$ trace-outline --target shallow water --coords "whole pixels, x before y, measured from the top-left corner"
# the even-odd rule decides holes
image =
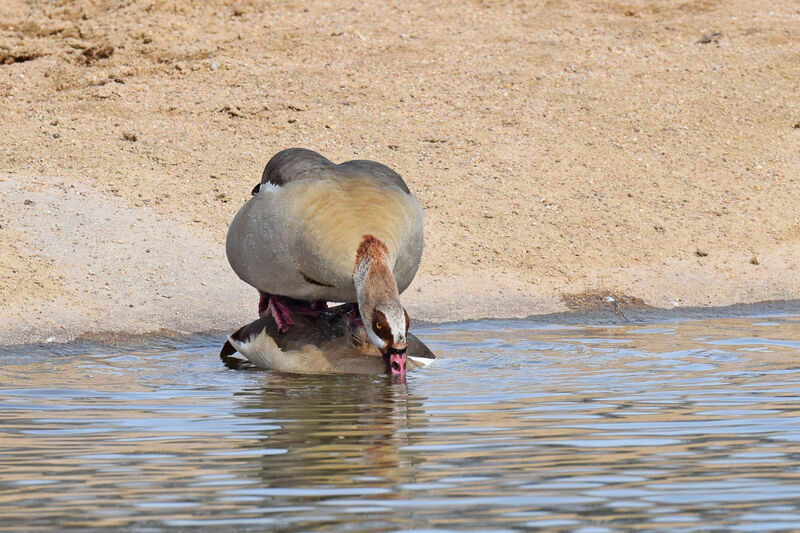
[[[308,530],[518,530],[532,528],[586,532],[625,530],[738,531],[794,530],[800,520],[800,316],[767,317],[585,325],[562,325],[520,321],[490,321],[417,327],[415,331],[442,358],[431,367],[411,374],[403,384],[384,377],[300,376],[226,369],[216,356],[223,336],[149,340],[148,345],[113,347],[94,344],[8,349],[0,354],[0,530],[119,528],[143,531],[166,529]]]

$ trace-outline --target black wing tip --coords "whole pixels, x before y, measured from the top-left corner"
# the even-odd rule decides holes
[[[252,188],[251,195],[255,195],[260,192],[261,184],[262,183],[258,183],[253,189]]]
[[[246,325],[239,328],[230,335],[230,338],[235,340],[239,342],[245,342],[249,339],[243,337],[243,333],[246,328],[252,324],[253,323]]]
[[[237,351],[232,345],[227,339],[221,350],[219,356],[224,366],[230,369],[239,370],[246,367],[247,363],[248,362],[233,356]]]
[[[247,342],[248,333],[245,329],[260,321],[257,321],[252,324],[241,327],[232,333],[221,349],[219,356],[225,367],[235,370],[240,370],[249,368],[253,365],[247,360],[234,356],[238,351],[232,344],[230,341],[232,339],[239,342]]]
[[[220,352],[220,358],[224,359],[238,352],[237,351],[230,342],[229,340],[226,340]]]

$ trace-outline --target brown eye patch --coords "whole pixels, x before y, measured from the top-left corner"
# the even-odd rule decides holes
[[[392,334],[391,329],[385,316],[383,312],[376,310],[375,315],[372,326],[373,330],[377,336],[384,340],[391,341],[392,339]]]

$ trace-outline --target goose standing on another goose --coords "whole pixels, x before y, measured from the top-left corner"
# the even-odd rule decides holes
[[[325,308],[328,301],[355,303],[353,318],[362,320],[369,339],[380,351],[395,374],[405,372],[409,319],[398,297],[410,284],[419,266],[423,248],[423,212],[420,204],[399,175],[387,166],[373,161],[358,160],[335,164],[319,154],[308,149],[292,148],[277,153],[267,164],[260,183],[253,190],[253,196],[238,212],[229,228],[226,244],[227,257],[233,269],[242,280],[258,289],[261,295],[260,314],[271,313],[281,333],[292,327],[292,313],[307,314]]]

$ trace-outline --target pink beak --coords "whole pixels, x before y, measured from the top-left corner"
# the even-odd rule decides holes
[[[406,359],[406,355],[404,351],[400,353],[391,353],[389,358],[389,362],[390,372],[392,375],[399,374],[404,374],[407,372]]]

